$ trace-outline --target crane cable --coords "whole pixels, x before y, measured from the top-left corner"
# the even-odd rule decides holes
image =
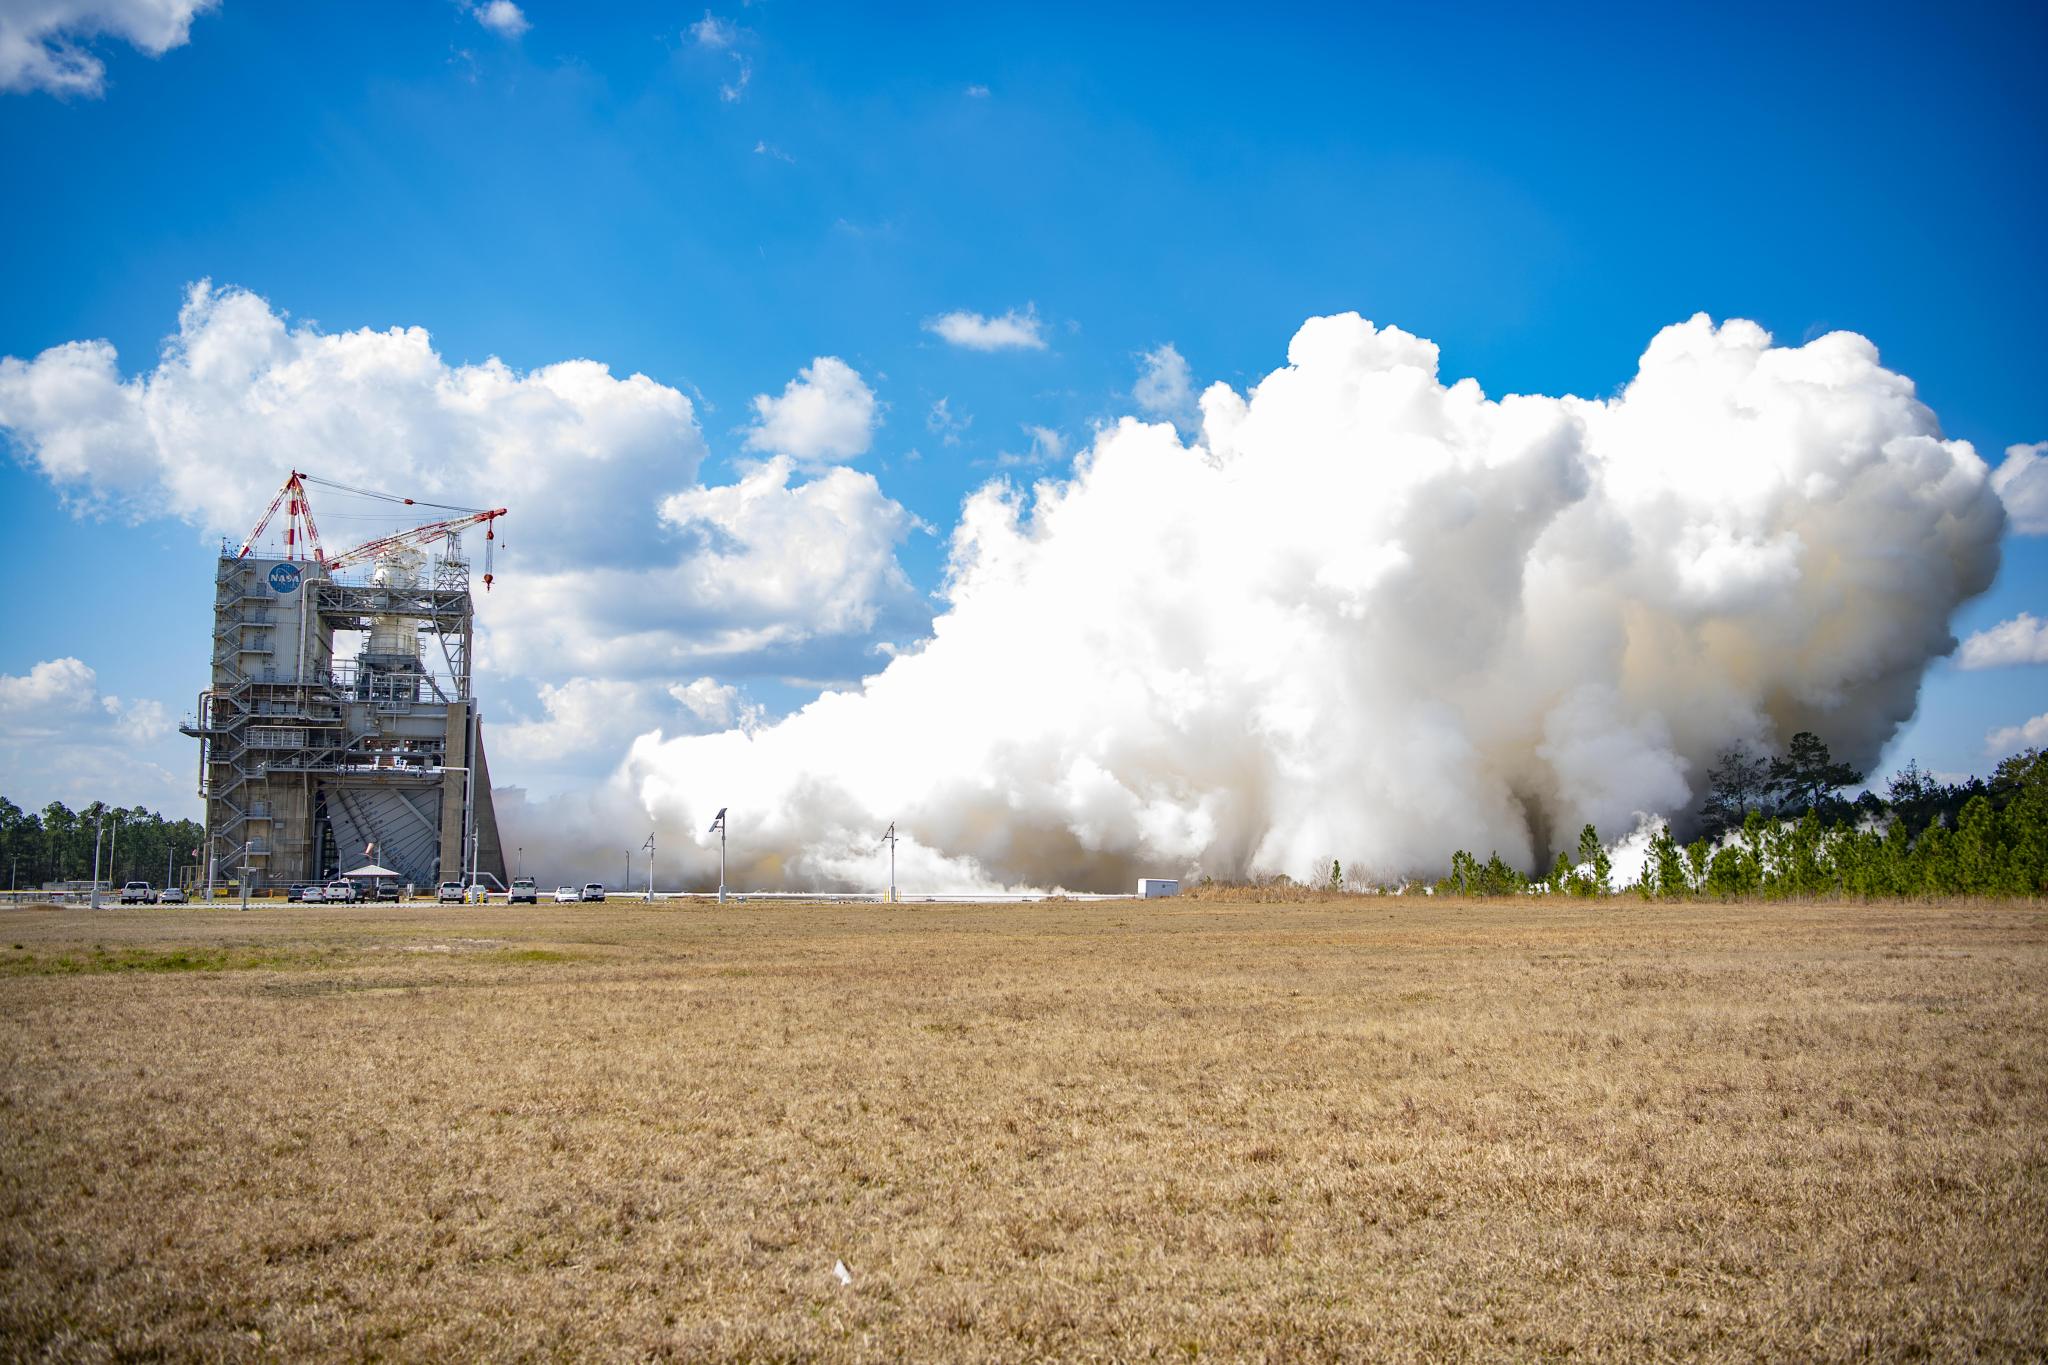
[[[375,499],[410,506],[418,506],[471,514],[487,510],[482,508],[431,502],[335,482],[302,473],[299,477],[303,482]]]

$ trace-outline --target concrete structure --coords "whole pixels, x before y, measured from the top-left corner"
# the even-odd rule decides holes
[[[240,876],[244,845],[252,888],[326,880],[372,856],[419,887],[465,877],[473,856],[479,879],[504,884],[505,872],[470,673],[474,613],[467,566],[452,538],[432,566],[417,549],[398,549],[365,572],[330,573],[312,561],[222,555],[217,568],[211,683],[183,732],[200,740],[199,792],[206,805],[201,885],[212,867],[218,885]]]

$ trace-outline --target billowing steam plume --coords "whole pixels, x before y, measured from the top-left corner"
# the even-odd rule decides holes
[[[969,498],[954,538],[945,609],[921,650],[767,728],[635,743],[620,777],[662,832],[666,869],[716,879],[715,810],[730,806],[736,886],[876,886],[883,873],[875,838],[892,819],[904,834],[901,882],[924,890],[1014,884],[1121,890],[1137,875],[1326,875],[1332,858],[1375,879],[1441,871],[1457,846],[1534,868],[1591,822],[1613,840],[1650,812],[1682,816],[1700,800],[1713,755],[1733,742],[1772,744],[1811,728],[1848,762],[1868,766],[1913,710],[1924,668],[1953,647],[1950,613],[1993,581],[2004,514],[1973,449],[1942,437],[1935,416],[1864,338],[1843,332],[1780,348],[1754,323],[1696,318],[1658,334],[1629,386],[1612,400],[1485,395],[1472,379],[1443,385],[1431,342],[1348,315],[1309,320],[1289,344],[1288,363],[1243,396],[1219,383],[1202,396],[1199,440],[1129,419],[1102,431],[1067,482],[986,487]]]

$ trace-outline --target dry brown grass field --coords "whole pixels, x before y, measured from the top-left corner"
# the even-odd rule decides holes
[[[0,911],[0,1331],[6,1357],[895,1359],[2040,1358],[2048,1332],[2048,911],[2041,906],[1500,904],[1354,898],[1289,905],[1197,901],[1016,906],[371,907]]]

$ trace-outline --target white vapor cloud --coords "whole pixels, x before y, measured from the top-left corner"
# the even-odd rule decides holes
[[[2014,618],[1973,634],[1964,642],[1958,654],[1958,665],[1965,670],[1974,670],[2048,663],[2048,620],[2037,619],[2026,611]]]
[[[1200,422],[1190,368],[1175,346],[1167,343],[1140,356],[1142,369],[1132,395],[1140,411],[1154,418],[1169,421],[1184,430],[1191,430]]]
[[[970,84],[964,92],[969,98],[978,99],[986,99],[990,97],[991,91],[987,84]]]
[[[1986,735],[1986,753],[1990,758],[2003,758],[2024,749],[2048,746],[2048,712],[2019,724],[1995,729]]]
[[[753,397],[756,422],[745,439],[748,449],[789,455],[806,462],[852,459],[868,451],[879,413],[875,396],[857,371],[836,356],[819,356],[787,384],[781,397],[764,394]]]
[[[2048,535],[2048,442],[2008,446],[2003,461],[1992,477],[1992,485],[2004,502],[2013,529],[2022,536]]]
[[[120,38],[153,58],[188,42],[193,17],[216,7],[219,0],[12,0],[0,5],[0,91],[24,92],[42,90],[62,96],[101,96],[105,85],[105,64],[81,46],[82,41],[98,36]]]
[[[1362,876],[1437,875],[1457,846],[1534,868],[1591,821],[1609,841],[1659,813],[1685,819],[1719,750],[1815,729],[1847,763],[1867,768],[1914,710],[1924,669],[1954,647],[1950,614],[1994,579],[2005,515],[1973,448],[1944,438],[1934,415],[1864,338],[1843,332],[1780,348],[1754,323],[1696,318],[1658,333],[1629,385],[1613,398],[1487,397],[1474,380],[1442,381],[1433,343],[1350,314],[1309,320],[1290,342],[1286,364],[1245,394],[1218,383],[1202,395],[1199,439],[1129,420],[1102,429],[1067,481],[993,482],[969,498],[952,541],[944,607],[924,644],[774,724],[701,736],[643,736],[628,755],[620,789],[698,880],[715,875],[716,846],[701,833],[718,806],[731,806],[737,885],[875,884],[874,838],[891,820],[914,838],[926,887],[1027,884],[1120,889],[1138,875],[1324,874],[1334,856]]]
[[[504,38],[514,40],[530,30],[531,25],[518,4],[510,0],[488,0],[474,6],[473,11],[480,24]]]
[[[1021,313],[1013,309],[995,318],[964,310],[953,311],[926,320],[922,326],[952,344],[971,350],[994,351],[1009,349],[1044,350],[1047,345],[1043,325],[1032,307]]]

